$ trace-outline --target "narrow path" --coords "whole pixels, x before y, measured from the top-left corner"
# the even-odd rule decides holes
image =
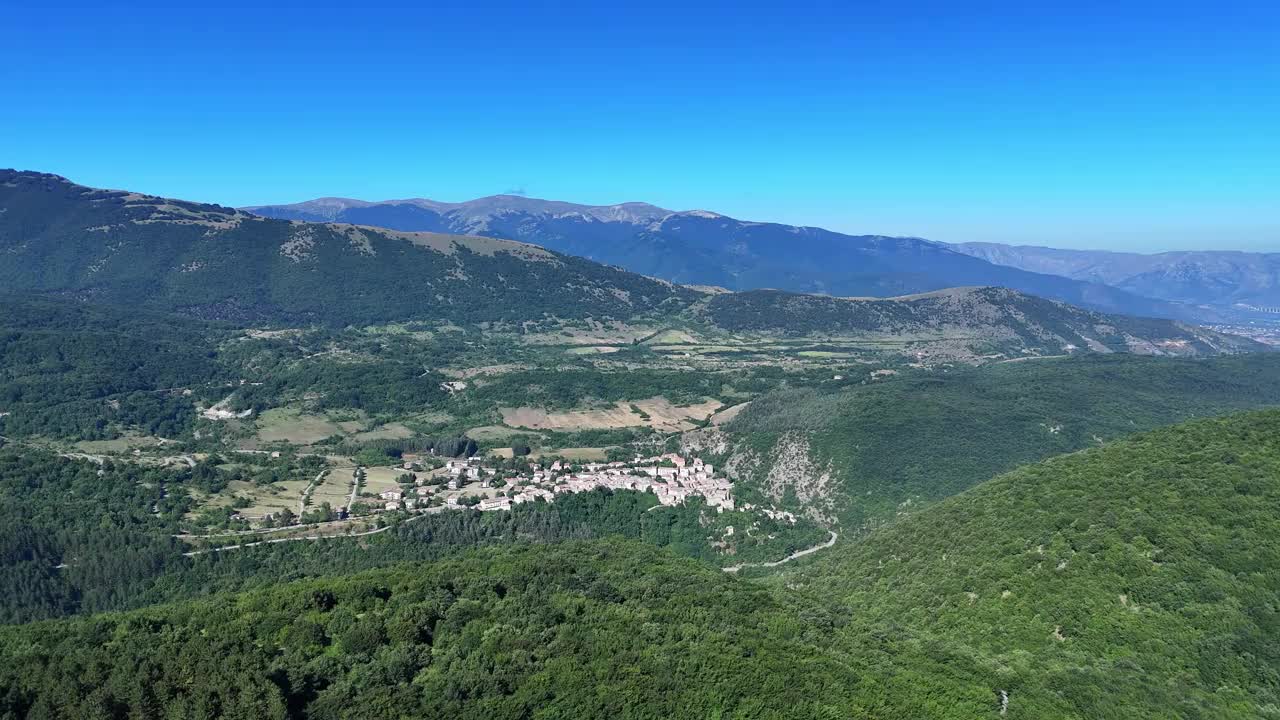
[[[307,487],[305,488],[300,497],[298,514],[300,518],[305,512],[307,500],[316,486],[327,472],[327,469],[320,471]]]
[[[309,540],[313,541],[318,540],[336,538],[352,538],[377,534],[390,530],[393,526],[389,525],[384,527],[358,533],[335,535],[318,535],[271,539],[216,548],[186,552],[182,555],[190,557],[211,553],[232,550],[276,543]]]
[[[346,507],[346,511],[349,515],[355,502],[360,485],[360,481],[358,476],[360,467],[358,466],[353,470],[352,481],[352,490]]]
[[[385,532],[398,526],[397,523],[383,527],[352,534],[311,535],[272,539],[186,552],[182,554],[189,557],[205,554],[283,542],[302,541],[315,541],[329,539],[354,538],[373,535]],[[425,516],[442,512],[451,509],[446,506],[437,506],[418,511],[399,525],[405,524]],[[279,528],[275,531],[286,530],[290,528]],[[336,522],[349,522],[347,521],[332,521]]]
[[[796,552],[778,561],[755,563],[747,563],[723,568],[723,572],[728,572],[735,573],[745,568],[760,567],[775,567],[799,558],[833,546],[838,538],[838,534],[834,531],[830,531],[830,538],[824,543],[802,550]]]

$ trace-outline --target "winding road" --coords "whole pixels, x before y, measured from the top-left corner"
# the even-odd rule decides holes
[[[830,531],[830,538],[824,543],[802,550],[796,552],[778,561],[754,563],[745,563],[733,566],[723,568],[723,572],[728,572],[735,573],[745,568],[762,567],[776,567],[783,564],[833,546],[838,538],[838,534],[834,531]]]

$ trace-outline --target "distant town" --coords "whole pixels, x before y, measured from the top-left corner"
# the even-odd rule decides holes
[[[514,505],[541,500],[553,502],[557,494],[586,492],[599,488],[618,490],[652,491],[662,505],[679,505],[691,497],[699,497],[719,511],[733,510],[732,483],[724,477],[717,477],[713,466],[698,459],[687,460],[676,453],[627,461],[578,463],[556,460],[545,466],[536,462],[530,463],[526,472],[486,467],[478,457],[447,460],[444,467],[431,474],[418,474],[422,467],[410,460],[403,465],[413,486],[379,493],[383,511],[428,507],[434,502],[452,506],[472,505],[483,511],[505,510]]]
[[[471,508],[483,511],[509,510],[515,505],[540,501],[555,502],[558,495],[603,489],[653,492],[660,506],[678,506],[695,497],[717,511],[756,510],[773,519],[795,524],[797,518],[788,511],[735,504],[732,482],[703,460],[672,453],[624,461],[579,463],[556,459],[546,464],[533,460],[522,467],[504,467],[502,461],[477,457],[446,459],[441,466],[438,458],[406,455],[396,468],[368,468],[360,465],[351,470],[350,495],[342,507],[332,510],[335,520],[400,511],[415,513]],[[279,519],[272,515],[256,517],[239,514],[232,519],[270,523]],[[384,481],[373,487],[370,472],[386,475],[389,469],[394,475],[394,482]]]

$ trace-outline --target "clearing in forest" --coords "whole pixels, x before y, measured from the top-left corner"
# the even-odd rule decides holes
[[[257,439],[261,443],[282,441],[300,445],[312,444],[336,434],[343,434],[342,428],[325,417],[305,414],[294,408],[275,408],[263,412],[258,421]]]

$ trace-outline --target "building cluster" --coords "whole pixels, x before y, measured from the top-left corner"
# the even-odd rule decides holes
[[[446,506],[464,506],[465,492],[445,492],[479,489],[481,497],[475,507],[481,511],[508,510],[514,505],[539,501],[553,502],[558,495],[591,491],[599,488],[653,492],[661,505],[672,506],[681,504],[693,497],[703,498],[707,505],[721,511],[735,509],[731,481],[715,475],[715,468],[699,459],[688,460],[675,453],[626,462],[588,463],[580,465],[556,461],[547,466],[531,462],[528,470],[515,474],[483,466],[478,458],[449,460],[443,469],[446,479],[442,488],[438,479],[416,478],[415,487],[385,491],[379,495],[386,510],[427,506],[433,497],[442,496]]]
[[[735,509],[731,484],[727,479],[715,476],[714,467],[697,458],[687,461],[676,453],[645,459],[638,458],[631,462],[588,463],[578,472],[556,476],[560,463],[553,463],[543,478],[539,478],[540,473],[534,473],[533,484],[549,482],[556,493],[586,492],[600,487],[619,490],[653,491],[662,505],[676,505],[684,503],[689,497],[702,497],[708,505],[720,511]]]

